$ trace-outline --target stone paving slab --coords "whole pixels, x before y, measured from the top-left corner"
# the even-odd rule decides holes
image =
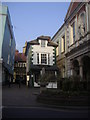
[[[40,88],[28,88],[27,86],[23,85],[21,85],[20,89],[18,85],[19,84],[14,84],[10,86],[10,89],[9,86],[3,86],[2,91],[2,105],[5,106],[36,106],[41,104],[36,101],[36,98],[40,91]]]
[[[10,89],[9,86],[3,86],[2,93],[2,103],[3,107],[11,107],[9,106],[18,107],[45,107],[52,108],[65,109],[69,109],[74,110],[78,109],[79,111],[79,109],[84,110],[88,110],[88,107],[86,106],[87,107],[83,106],[85,107],[73,106],[75,107],[71,106],[63,106],[49,105],[37,102],[36,100],[37,96],[40,92],[40,88],[28,88],[27,86],[23,85],[21,85],[20,89],[18,84],[14,84],[10,86]]]

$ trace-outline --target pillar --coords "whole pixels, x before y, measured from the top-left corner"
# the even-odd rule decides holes
[[[79,74],[82,79],[83,77],[83,66],[82,59],[79,58],[78,60],[79,62]]]
[[[80,75],[82,79],[83,77],[83,68],[82,64],[79,65],[80,69]]]
[[[70,67],[71,71],[71,75],[72,77],[75,73],[74,72],[73,62],[72,61]]]

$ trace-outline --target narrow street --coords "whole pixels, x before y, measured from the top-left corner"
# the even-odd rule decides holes
[[[48,106],[37,102],[36,100],[36,96],[39,94],[40,90],[39,88],[28,88],[24,85],[21,85],[20,89],[19,87],[20,86],[12,84],[10,88],[8,86],[4,86],[2,92],[3,90],[2,94],[2,98],[3,104],[2,102],[3,106],[2,113],[3,118],[87,118],[88,116],[88,110],[86,109],[82,110],[80,109],[76,110],[76,109],[71,110],[65,109],[56,108],[52,106]]]

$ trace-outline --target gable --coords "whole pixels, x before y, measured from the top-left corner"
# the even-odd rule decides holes
[[[71,2],[66,15],[65,20],[65,22],[74,11],[76,9],[80,2]],[[74,0],[76,1],[78,0]]]

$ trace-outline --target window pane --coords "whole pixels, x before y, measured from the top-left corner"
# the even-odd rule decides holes
[[[45,40],[41,40],[41,47],[45,47]]]
[[[75,23],[74,21],[72,28],[73,26],[73,43],[75,40]]]
[[[41,64],[47,64],[47,58],[46,54],[41,54]]]

